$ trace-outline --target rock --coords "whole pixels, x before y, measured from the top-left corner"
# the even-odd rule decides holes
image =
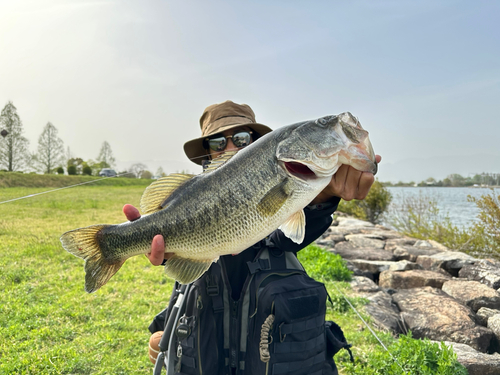
[[[416,262],[421,265],[425,269],[441,268],[445,270],[454,276],[458,276],[458,272],[467,264],[472,264],[478,260],[464,253],[458,252],[453,252],[442,252],[432,255],[422,255],[418,256]]]
[[[436,241],[432,240],[427,240],[428,243],[434,248],[441,251],[450,251],[450,249],[442,244]]]
[[[383,238],[370,235],[366,234],[353,234],[349,235],[346,235],[345,238],[348,242],[352,244],[356,247],[383,249],[385,246],[385,242]]]
[[[500,262],[496,262],[491,260],[481,260],[473,264],[467,264],[459,271],[458,276],[461,278],[478,281],[492,288],[496,289],[500,289]]]
[[[390,239],[386,240],[385,250],[387,250],[392,251],[395,247],[400,246],[412,246],[415,244],[416,240],[408,237],[399,237],[401,238]]]
[[[381,291],[381,288],[371,279],[367,277],[361,276],[353,276],[353,277],[350,283],[352,290],[358,293],[375,293]]]
[[[336,235],[343,236],[352,234],[356,234],[361,232],[361,229],[356,227],[350,227],[347,226],[343,227],[330,227],[328,230],[328,235]]]
[[[422,267],[418,264],[405,260],[401,260],[390,265],[389,270],[392,271],[400,271],[413,270],[422,269]]]
[[[452,348],[456,354],[458,362],[462,364],[468,371],[469,375],[500,375],[500,354],[496,353],[491,355],[479,352],[468,345],[464,344],[447,341],[443,341],[445,345]]]
[[[487,327],[493,331],[498,340],[500,340],[500,314],[497,314],[487,319],[489,320],[487,322]]]
[[[426,248],[411,246],[396,246],[393,250],[394,255],[396,260],[408,260],[414,263],[420,255],[433,255],[438,253],[442,251],[432,248]]]
[[[495,337],[494,333],[488,328],[476,325],[475,316],[471,309],[462,305],[447,294],[438,289],[429,287],[406,289],[399,290],[391,297],[401,312],[402,320],[407,328],[411,330],[414,338],[427,338],[439,341],[451,341],[466,344],[482,352],[487,352],[494,343]]]
[[[436,272],[421,270],[397,271],[386,270],[382,272],[379,277],[379,286],[383,288],[403,289],[407,289],[428,286],[437,288],[441,288],[443,284],[451,279],[451,278]]]
[[[493,309],[497,309],[500,308],[500,294],[495,290],[477,281],[462,280],[459,279],[455,280],[450,280],[443,284],[442,289],[443,291],[463,304],[470,307],[474,312],[478,311],[481,307],[485,307]]]
[[[431,243],[425,240],[417,240],[414,245],[416,247],[431,248],[433,247]]]
[[[401,320],[399,311],[395,304],[392,301],[392,297],[386,292],[381,291],[368,298],[370,302],[365,307],[365,312],[370,315],[375,326],[379,329],[396,333],[397,334],[404,333],[402,321]]]
[[[352,243],[348,241],[344,241],[335,244],[334,249],[331,250],[338,253],[345,251],[352,250],[356,249],[356,246]]]
[[[374,274],[370,272],[365,270],[361,270],[354,265],[348,260],[346,262],[346,266],[349,270],[353,272],[353,276],[361,276],[366,277],[372,280],[375,280],[375,276]]]
[[[351,248],[343,245],[339,245],[330,251],[338,254],[345,259],[360,259],[369,260],[390,261],[394,260],[394,255],[390,252],[385,250],[373,248],[356,248],[358,247]]]
[[[360,229],[360,233],[379,237],[384,240],[396,239],[400,239],[402,236],[399,232],[389,229],[379,225],[377,225],[373,228],[362,228]]]
[[[338,224],[337,228],[338,227],[374,227],[374,224],[371,223],[367,221],[351,218],[339,217],[337,218]]]
[[[345,241],[345,239],[344,235],[340,234],[329,234],[327,235],[322,237],[315,242],[324,241],[328,241],[332,243],[331,247],[332,246],[336,244],[336,243]]]
[[[478,322],[482,325],[487,327],[488,319],[491,317],[495,315],[500,314],[500,310],[487,308],[486,307],[482,307],[477,311],[476,315]]]
[[[390,266],[393,262],[387,261],[374,261],[358,259],[354,259],[349,261],[357,268],[363,271],[367,271],[373,274],[374,274],[377,278],[379,273],[383,271],[388,270]]]

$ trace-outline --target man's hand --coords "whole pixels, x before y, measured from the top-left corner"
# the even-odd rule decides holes
[[[342,165],[333,176],[330,182],[327,186],[310,204],[316,204],[326,202],[335,196],[347,201],[354,199],[362,200],[366,197],[375,179],[372,173],[359,171],[348,165]],[[380,163],[381,159],[381,155],[376,155],[376,162]]]
[[[146,256],[154,266],[161,265],[164,259],[168,259],[174,255],[174,253],[166,253],[164,240],[162,235],[156,235],[153,239],[151,247],[151,251]],[[129,221],[133,221],[140,218],[140,214],[137,208],[127,203],[123,208],[123,212]]]

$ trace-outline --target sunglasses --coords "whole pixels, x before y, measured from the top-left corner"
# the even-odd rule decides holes
[[[232,135],[226,136],[211,137],[205,139],[209,148],[214,151],[219,152],[225,150],[227,143],[227,139],[231,138],[233,143],[237,148],[241,148],[249,145],[252,139],[252,131],[239,131]]]

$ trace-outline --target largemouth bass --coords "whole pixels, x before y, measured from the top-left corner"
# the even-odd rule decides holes
[[[165,241],[167,252],[176,253],[168,261],[165,267],[166,274],[182,283],[189,283],[197,279],[222,255],[239,253],[267,236],[278,228],[295,243],[302,243],[305,232],[305,216],[303,210],[328,184],[340,165],[347,164],[361,171],[376,173],[377,167],[373,150],[367,132],[351,114],[347,112],[336,116],[328,116],[283,127],[267,134],[238,152],[228,152],[213,160],[206,170],[200,175],[173,174],[152,183],[143,194],[140,205],[143,216],[138,220],[115,225],[100,224],[65,232],[61,237],[62,246],[69,252],[85,260],[85,290],[90,293],[99,289],[116,273],[127,259],[136,255],[148,253],[154,236],[161,233]]]

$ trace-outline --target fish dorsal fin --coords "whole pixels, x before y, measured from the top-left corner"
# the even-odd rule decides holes
[[[305,233],[305,215],[303,209],[294,214],[286,221],[282,224],[279,228],[284,234],[294,242],[298,244],[302,243],[304,239]]]
[[[188,174],[179,174],[171,174],[166,177],[160,178],[147,187],[141,198],[140,204],[141,212],[144,214],[150,214],[158,211],[165,207],[162,205],[165,200],[168,197],[178,188],[187,181],[194,177],[196,175]]]
[[[233,157],[239,151],[237,150],[233,150],[231,151],[227,151],[222,154],[214,159],[205,164],[204,169],[204,173],[212,172],[220,167]]]

